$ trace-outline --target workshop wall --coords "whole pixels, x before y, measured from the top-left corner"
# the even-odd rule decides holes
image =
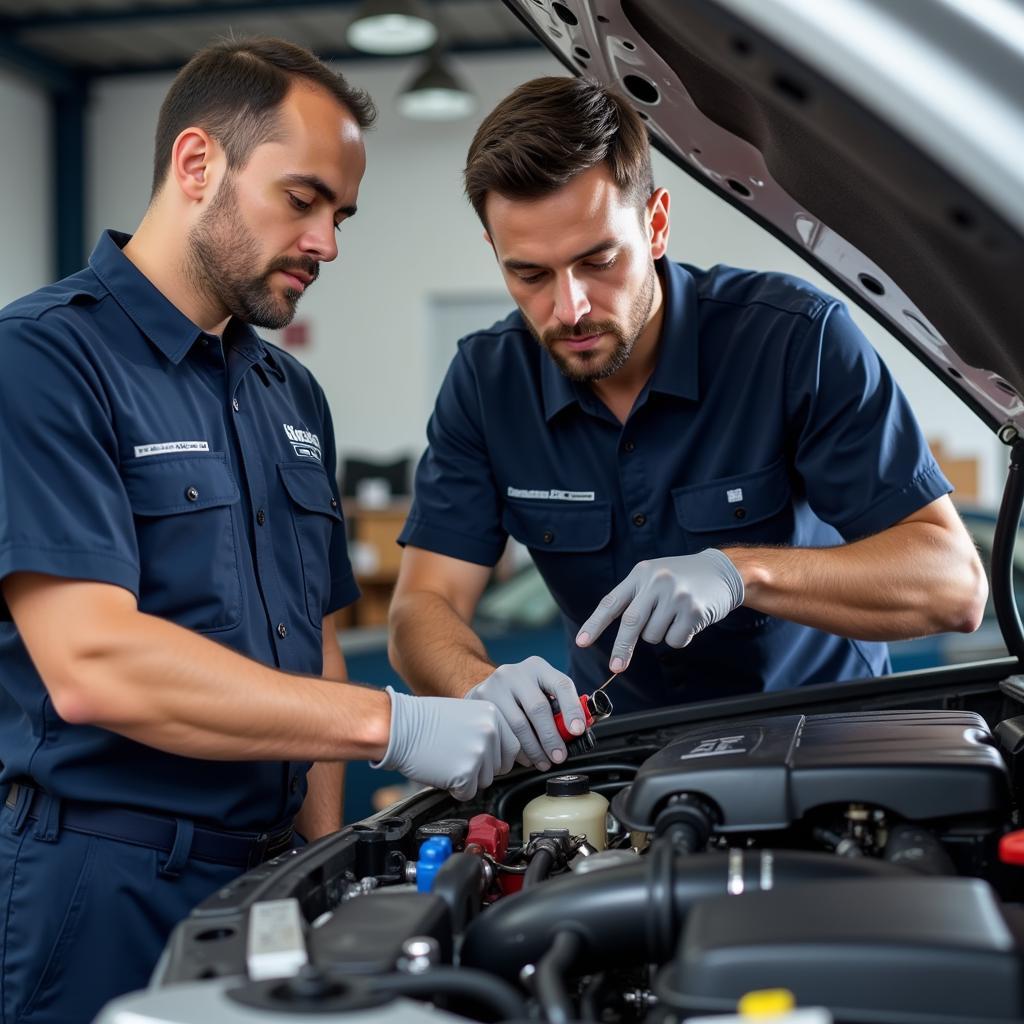
[[[367,136],[368,167],[359,198],[359,214],[340,231],[340,256],[300,304],[299,318],[307,323],[309,343],[295,352],[315,371],[330,399],[340,448],[346,453],[385,456],[422,449],[434,388],[429,355],[433,325],[432,301],[501,298],[503,286],[478,222],[461,193],[460,174],[469,140],[481,116],[517,84],[538,74],[561,73],[555,59],[540,54],[478,57],[453,62],[481,99],[477,116],[462,123],[427,125],[400,118],[394,100],[417,66],[417,60],[360,63],[341,69],[373,95],[381,112],[378,127]],[[89,121],[89,230],[92,237],[105,225],[131,230],[145,208],[151,171],[152,138],[158,107],[171,77],[158,75],[103,80],[95,86]],[[719,262],[802,274],[828,288],[793,254],[656,154],[656,179],[671,190],[674,214],[670,256],[701,265]],[[918,363],[861,312],[853,313],[905,388],[928,436],[940,440],[949,455],[978,457],[980,464],[980,499],[990,505],[996,498],[1006,463],[993,436]],[[0,258],[14,264],[22,255],[7,244]]]
[[[0,184],[0,224],[4,225],[0,246],[0,307],[51,279],[52,225],[52,206],[49,170],[52,166],[49,124],[49,104],[45,93],[14,74],[0,70]]]

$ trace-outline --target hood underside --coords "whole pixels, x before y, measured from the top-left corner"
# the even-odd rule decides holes
[[[1011,0],[930,0],[925,4],[892,4],[890,0],[830,0],[826,5],[798,0],[505,0],[569,69],[611,85],[630,98],[648,125],[653,144],[694,178],[778,237],[874,317],[950,386],[993,430],[1007,426],[1006,441],[1024,432],[1024,348],[1018,343],[1024,316],[1024,8]]]

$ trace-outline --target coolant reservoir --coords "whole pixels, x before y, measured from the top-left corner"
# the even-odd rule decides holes
[[[588,776],[580,774],[568,774],[549,779],[546,784],[546,793],[535,798],[526,805],[523,814],[523,842],[528,842],[531,833],[552,830],[567,829],[572,836],[585,836],[589,844],[597,850],[605,849],[607,841],[607,828],[606,819],[609,803],[602,795],[590,792]]]

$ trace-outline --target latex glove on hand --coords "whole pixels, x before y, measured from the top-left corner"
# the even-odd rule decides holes
[[[716,549],[707,549],[694,555],[667,557],[639,562],[624,580],[605,597],[580,629],[575,642],[582,647],[590,646],[620,614],[621,622],[612,650],[609,668],[611,672],[621,672],[628,666],[639,638],[653,644],[664,642],[675,648],[686,647],[698,632],[722,619],[744,602],[743,578],[727,555]]]
[[[516,751],[509,752],[502,742],[502,716],[493,704],[482,701],[469,703],[459,698],[412,696],[397,692],[389,686],[385,688],[391,699],[391,722],[388,747],[380,761],[371,763],[371,767],[398,771],[413,781],[448,790],[456,800],[468,800],[490,785],[494,777],[511,769]]]
[[[532,656],[519,663],[500,665],[493,673],[466,693],[466,700],[485,700],[493,703],[500,711],[507,730],[502,740],[503,751],[509,743],[514,743],[519,762],[532,764],[541,771],[548,771],[552,762],[561,763],[567,757],[567,750],[555,724],[549,696],[557,699],[566,726],[573,735],[581,735],[585,730],[584,713],[572,680],[540,657]]]

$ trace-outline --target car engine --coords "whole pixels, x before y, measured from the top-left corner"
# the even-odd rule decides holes
[[[1012,717],[991,730],[979,713],[963,710],[887,710],[749,718],[632,737],[578,753],[560,772],[515,771],[468,805],[428,790],[366,821],[251,871],[201,905],[175,932],[151,990],[110,1004],[100,1021],[323,1020],[325,1012],[350,1021],[684,1021],[696,1015],[730,1013],[751,990],[788,989],[799,1006],[822,1006],[837,1021],[899,1022],[1001,1021],[1024,1016],[1021,927],[1024,833],[1017,833],[1012,778],[1023,728]]]

